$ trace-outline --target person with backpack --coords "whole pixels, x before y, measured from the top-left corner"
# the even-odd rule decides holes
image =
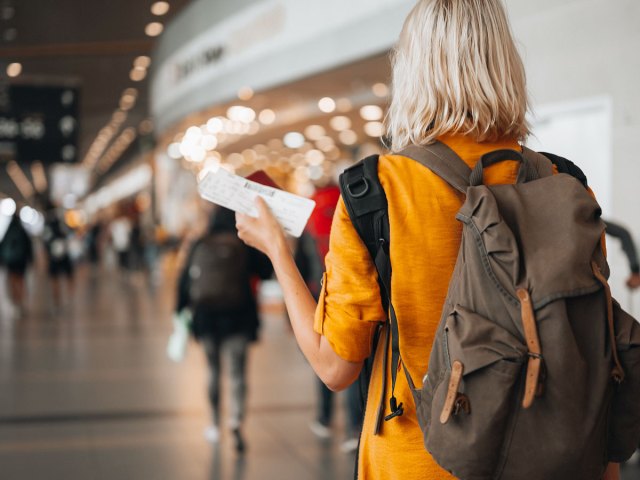
[[[333,222],[320,300],[316,303],[296,269],[280,226],[262,199],[257,199],[258,218],[236,215],[240,239],[269,255],[281,284],[296,340],[313,368],[329,388],[340,391],[356,380],[371,355],[373,360],[357,466],[359,479],[564,480],[619,479],[618,463],[631,456],[640,436],[640,327],[611,299],[603,242],[604,227],[598,205],[583,185],[545,157],[521,146],[528,134],[526,77],[501,0],[419,0],[407,18],[393,54],[392,97],[386,121],[393,154],[369,157],[341,175],[341,197]]]
[[[233,436],[236,450],[241,453],[246,449],[241,430],[246,408],[246,369],[248,346],[258,338],[259,320],[255,295],[256,289],[256,280],[269,278],[273,272],[269,259],[256,250],[248,247],[238,239],[233,211],[221,207],[215,211],[207,233],[193,244],[179,280],[176,312],[191,311],[191,333],[202,345],[205,351],[210,371],[209,386],[209,398],[212,411],[212,423],[205,431],[205,438],[212,443],[219,442],[221,421],[220,400],[221,366],[223,362],[228,364],[231,398],[227,422]]]
[[[16,308],[20,317],[23,313],[25,308],[26,289],[25,284],[25,277],[28,266],[32,263],[34,258],[32,242],[30,236],[23,226],[19,216],[18,211],[16,211],[13,216],[6,231],[4,236],[0,242],[0,265],[4,265],[7,269],[8,273],[8,279],[9,295],[12,302]]]
[[[329,241],[332,221],[340,195],[340,189],[336,184],[320,184],[312,197],[316,205],[311,215],[306,228],[299,240],[295,253],[296,264],[315,299],[319,298],[321,287],[320,282],[324,269],[324,259],[329,250]],[[339,448],[345,453],[350,453],[356,450],[362,424],[362,397],[360,385],[356,381],[345,391],[346,428],[346,438]],[[318,406],[316,419],[309,425],[312,432],[321,439],[328,439],[332,436],[331,427],[334,410],[334,393],[318,378]]]

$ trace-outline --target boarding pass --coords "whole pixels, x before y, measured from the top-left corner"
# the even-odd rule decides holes
[[[258,213],[255,203],[256,195],[262,197],[286,233],[296,237],[300,236],[315,206],[315,201],[251,181],[229,172],[221,167],[217,171],[208,171],[199,183],[198,188],[200,196],[209,201],[240,213],[246,214],[253,217],[257,217]]]

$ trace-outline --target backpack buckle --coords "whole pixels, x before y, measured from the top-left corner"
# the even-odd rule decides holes
[[[399,416],[402,416],[404,412],[403,404],[402,402],[398,405],[395,397],[391,397],[390,400],[390,405],[391,411],[392,413],[386,416],[385,416],[384,420],[387,421]]]
[[[346,188],[350,195],[355,198],[360,198],[367,194],[369,190],[370,186],[368,181],[365,177],[361,177],[354,182],[346,185]],[[355,192],[351,188],[360,184],[364,185],[361,191]]]

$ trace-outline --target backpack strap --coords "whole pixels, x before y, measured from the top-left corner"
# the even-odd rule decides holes
[[[397,154],[413,159],[432,171],[460,192],[466,195],[467,188],[469,187],[469,181],[472,171],[469,167],[455,152],[442,142],[437,142],[427,146],[419,146],[413,145],[406,148]]]
[[[564,173],[572,176],[578,180],[583,184],[585,188],[588,188],[588,183],[586,175],[583,172],[576,164],[571,161],[567,159],[554,154],[549,153],[545,152],[541,152],[537,155],[541,155],[547,158],[554,165],[555,165],[559,173]]]

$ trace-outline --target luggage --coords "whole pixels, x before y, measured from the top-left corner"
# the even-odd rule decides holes
[[[227,311],[239,310],[245,307],[250,298],[247,249],[235,233],[231,232],[210,234],[201,239],[194,249],[190,262],[188,272],[190,279],[189,297],[192,305],[205,307],[210,310]]]
[[[579,480],[600,479],[608,462],[620,462],[630,458],[640,439],[640,325],[613,300],[607,283],[608,267],[600,242],[604,228],[598,204],[576,178],[565,174],[553,175],[551,161],[532,151],[501,150],[484,155],[473,171],[444,144],[437,143],[428,147],[412,147],[400,153],[423,164],[467,197],[456,218],[464,225],[461,244],[423,384],[417,389],[406,368],[404,372],[412,389],[426,448],[441,466],[462,480]],[[402,404],[393,396],[400,356],[397,324],[390,289],[391,268],[386,197],[377,177],[377,158],[370,157],[344,173],[340,181],[347,208],[356,229],[370,251],[379,274],[382,294],[388,301],[392,351],[391,367],[392,383],[389,420],[403,414]],[[521,161],[516,185],[482,185],[483,168],[503,160]]]

